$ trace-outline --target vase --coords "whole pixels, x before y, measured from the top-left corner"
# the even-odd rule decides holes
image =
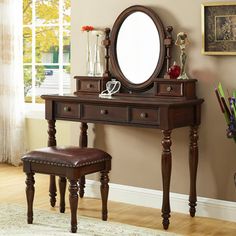
[[[87,32],[87,45],[86,60],[86,73],[88,76],[92,76],[93,74],[93,69],[92,56],[89,37],[89,32]]]
[[[103,65],[101,63],[101,47],[99,45],[99,35],[97,35],[96,38],[95,48],[94,57],[94,63],[93,65],[94,69],[93,67],[94,76],[101,76],[103,72]]]

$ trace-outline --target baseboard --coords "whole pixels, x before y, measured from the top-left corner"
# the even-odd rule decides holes
[[[109,200],[114,201],[137,205],[140,206],[155,208],[161,209],[162,199],[162,191],[155,190],[135,187],[109,183]],[[198,197],[197,205],[197,209],[196,216],[208,217],[218,219],[236,222],[236,202],[225,201],[202,197]],[[174,193],[170,193],[171,211],[181,213],[188,214],[189,209],[188,204],[188,195]],[[100,196],[100,182],[91,180],[86,180],[86,187],[85,196],[99,198]]]

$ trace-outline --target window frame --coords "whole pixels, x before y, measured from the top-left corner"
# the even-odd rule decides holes
[[[32,99],[31,103],[26,103],[25,101],[26,109],[26,117],[31,116],[29,117],[33,116],[28,114],[34,113],[34,111],[41,111],[41,114],[44,108],[44,104],[42,104],[36,103],[36,90],[35,92],[36,84],[36,67],[39,66],[58,66],[58,75],[59,73],[58,82],[58,94],[63,94],[63,75],[64,69],[62,69],[66,66],[70,66],[72,64],[70,63],[66,63],[63,61],[63,57],[64,39],[63,37],[64,29],[71,26],[71,23],[64,22],[64,18],[63,5],[65,1],[66,0],[58,0],[58,8],[59,14],[58,23],[54,24],[47,23],[43,24],[36,23],[36,1],[38,0],[32,0],[32,18],[30,23],[28,24],[23,24],[23,31],[25,27],[26,28],[30,28],[32,33],[31,54],[31,63],[23,63],[23,67],[27,66],[31,66],[32,73],[31,76],[31,80],[32,84],[31,93]],[[58,47],[59,45],[58,58],[58,63],[40,63],[36,62],[36,31],[38,27],[58,27],[59,42]]]

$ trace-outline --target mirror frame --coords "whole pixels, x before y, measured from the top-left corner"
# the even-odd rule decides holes
[[[164,63],[165,55],[165,47],[164,43],[165,37],[165,33],[164,28],[162,22],[155,12],[152,10],[146,7],[138,5],[135,5],[130,7],[126,9],[119,15],[114,24],[112,30],[111,34],[110,57],[112,69],[112,75],[114,72],[114,76],[128,89],[132,91],[139,90],[145,90],[151,86],[153,84],[154,78],[157,78],[160,73]],[[160,42],[160,52],[158,61],[155,69],[151,76],[144,82],[143,83],[135,84],[128,80],[122,72],[119,65],[117,57],[116,47],[118,35],[120,29],[122,25],[125,20],[129,16],[136,12],[141,12],[147,14],[153,21],[156,27],[159,34]],[[144,41],[144,45],[145,47],[145,43]]]

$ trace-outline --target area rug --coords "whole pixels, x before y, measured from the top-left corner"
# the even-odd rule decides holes
[[[15,204],[0,204],[0,236],[15,236],[13,235],[29,236],[35,235],[42,236],[49,236],[53,235],[58,236],[71,236],[76,235],[83,236],[176,236],[177,234],[170,233],[165,231],[155,230],[118,223],[106,221],[106,222],[97,219],[79,216],[78,217],[78,232],[75,234],[69,233],[70,227],[70,216],[67,214],[61,214],[57,212],[53,212],[34,209],[34,223],[30,225],[26,223],[26,208]]]

